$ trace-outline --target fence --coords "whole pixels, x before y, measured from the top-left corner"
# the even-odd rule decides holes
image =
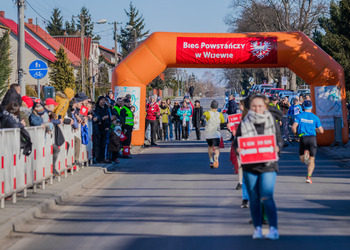
[[[1,208],[4,208],[5,202],[5,197],[12,196],[12,202],[16,203],[17,192],[23,192],[23,196],[26,197],[28,188],[33,188],[33,192],[36,193],[38,184],[41,184],[41,188],[45,189],[46,180],[52,185],[54,170],[53,162],[54,146],[54,135],[51,133],[46,133],[42,126],[26,128],[31,137],[32,143],[32,153],[28,156],[23,155],[20,149],[20,129],[0,129],[0,144],[1,148],[0,153],[1,167],[0,172],[1,194],[0,192],[1,204]],[[79,171],[79,166],[84,167],[92,158],[92,122],[88,123],[90,139],[87,145],[80,144],[81,138],[81,128],[74,130],[68,125],[64,125],[60,126],[64,136],[65,140],[64,144],[60,147],[60,151],[57,158],[56,169],[59,174],[58,181],[60,181],[61,175],[67,177],[69,169],[73,175],[74,171]]]

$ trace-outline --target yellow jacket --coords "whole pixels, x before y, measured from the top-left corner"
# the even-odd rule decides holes
[[[163,110],[160,106],[160,113],[162,117],[161,122],[164,123],[168,123],[169,119],[168,121],[168,117],[170,114],[170,108],[168,107],[164,109]]]
[[[58,104],[54,110],[54,113],[58,115],[59,116],[60,114],[62,118],[64,118],[68,109],[70,100],[74,97],[74,90],[70,88],[66,88],[63,92],[58,91],[56,94],[56,101]]]

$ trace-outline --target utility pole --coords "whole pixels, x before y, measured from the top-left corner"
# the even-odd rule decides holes
[[[114,21],[114,34],[115,50],[114,48],[115,52],[115,65],[116,67],[118,63],[118,59],[117,44],[117,23],[118,22]]]
[[[84,38],[85,30],[84,17],[81,13],[80,15],[81,25],[81,75],[82,87],[82,91],[85,95],[86,90],[85,85],[85,65],[84,48]]]
[[[18,13],[18,52],[17,56],[18,76],[18,84],[19,84],[21,88],[21,92],[20,93],[23,97],[26,93],[25,85],[24,72],[25,74],[24,68],[24,64],[25,44],[25,37],[24,20],[24,16],[25,0],[19,0],[17,1]]]

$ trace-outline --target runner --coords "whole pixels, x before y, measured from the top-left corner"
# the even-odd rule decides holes
[[[206,120],[205,131],[205,135],[208,145],[208,152],[210,163],[210,167],[213,168],[218,168],[219,164],[219,156],[220,152],[219,150],[221,134],[220,131],[220,127],[226,124],[223,114],[217,111],[218,107],[218,102],[214,100],[213,99],[210,106],[211,110],[209,111],[204,112],[203,116],[202,118]]]
[[[312,184],[311,176],[312,176],[315,166],[315,158],[317,149],[316,132],[323,134],[324,130],[321,124],[320,120],[316,115],[312,113],[312,104],[310,100],[304,101],[304,106],[305,112],[302,113],[296,116],[295,120],[292,127],[293,133],[298,135],[300,138],[299,152],[300,160],[305,163],[308,167],[308,173],[306,179],[306,183]]]

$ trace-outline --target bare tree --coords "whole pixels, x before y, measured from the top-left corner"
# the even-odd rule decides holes
[[[318,26],[318,18],[326,13],[330,0],[233,0],[230,9],[233,11],[225,17],[225,22],[228,26],[228,30],[231,32],[263,32],[286,31],[301,31],[310,37],[314,29],[315,30]],[[281,70],[263,70],[268,79],[274,78],[281,74]],[[296,90],[296,75],[289,70],[287,76],[292,80],[290,88]]]

